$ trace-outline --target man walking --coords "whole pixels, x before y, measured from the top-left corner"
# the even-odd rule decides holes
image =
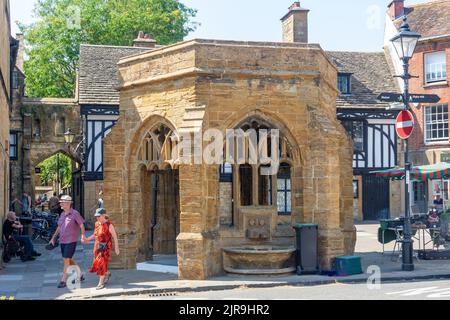
[[[57,288],[65,288],[68,276],[67,272],[70,265],[79,268],[73,257],[75,253],[80,232],[80,228],[82,235],[81,240],[85,241],[85,231],[84,220],[81,216],[80,213],[72,208],[72,198],[66,195],[61,197],[60,204],[61,208],[63,211],[58,222],[58,227],[50,242],[51,245],[55,246],[56,237],[59,235],[62,256],[64,260],[64,265],[63,276]],[[83,282],[84,278],[81,274],[81,276],[79,280]]]

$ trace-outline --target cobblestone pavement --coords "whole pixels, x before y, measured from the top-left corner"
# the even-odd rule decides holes
[[[363,274],[344,277],[333,277],[317,275],[301,276],[292,275],[268,277],[227,275],[212,278],[205,281],[185,281],[177,280],[177,275],[169,273],[133,270],[112,270],[113,275],[106,289],[102,290],[95,290],[99,278],[94,274],[88,273],[92,260],[93,245],[84,246],[79,244],[74,258],[79,264],[86,277],[86,281],[82,283],[80,287],[74,290],[65,289],[58,289],[57,285],[62,273],[63,264],[59,248],[52,251],[45,250],[45,244],[39,244],[34,247],[43,254],[35,261],[23,263],[19,259],[15,259],[6,265],[4,269],[0,271],[0,297],[20,299],[72,299],[113,298],[123,296],[136,296],[146,294],[167,294],[189,292],[202,292],[214,290],[226,290],[240,288],[266,288],[284,286],[306,286],[337,283],[365,283],[371,274],[366,272],[371,265],[379,268],[383,282],[410,281],[421,279],[445,279],[450,278],[450,264],[448,260],[432,261],[415,260],[415,272],[401,272],[401,261],[392,257],[393,243],[386,245],[386,253],[382,255],[382,248],[377,239],[378,224],[366,224],[357,225],[358,235],[356,254],[362,258]]]

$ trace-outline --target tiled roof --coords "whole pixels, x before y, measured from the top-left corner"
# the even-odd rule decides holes
[[[434,0],[421,4],[413,5],[404,9],[407,16],[408,23],[412,31],[417,32],[424,38],[436,37],[446,35],[450,35],[450,0]],[[403,19],[399,18],[396,22],[396,26],[399,28]]]
[[[396,83],[393,74],[392,68],[389,64],[384,52],[375,53],[355,52],[326,52],[340,73],[351,73],[351,93],[347,95],[339,95],[337,102],[337,108],[385,108],[390,104],[384,103],[377,100],[378,95],[383,92],[401,92]]]
[[[117,63],[121,58],[151,50],[147,48],[108,46],[86,45],[80,45],[80,51],[79,74],[79,104],[110,105],[119,105],[119,92],[115,89],[119,84],[119,79]]]

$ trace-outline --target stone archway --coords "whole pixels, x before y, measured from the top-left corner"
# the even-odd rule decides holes
[[[180,230],[179,170],[173,167],[172,152],[173,144],[171,138],[174,131],[164,122],[156,122],[138,138],[139,146],[136,150],[135,163],[138,167],[137,171],[139,176],[138,198],[141,204],[141,212],[133,215],[132,219],[137,222],[137,262],[152,260],[154,255],[175,255],[177,251],[176,239]]]
[[[22,98],[14,105],[13,111],[14,119],[12,123],[11,129],[17,132],[17,145],[18,153],[17,158],[11,161],[11,169],[12,173],[11,177],[12,198],[21,198],[23,192],[28,192],[34,199],[34,182],[36,175],[35,171],[36,167],[39,163],[57,153],[63,153],[73,160],[74,166],[74,172],[78,171],[80,166],[73,155],[69,154],[64,137],[64,132],[69,128],[76,133],[81,132],[81,122],[80,118],[79,107],[75,100],[71,99],[56,99],[50,98],[46,99]],[[74,145],[77,145],[81,140],[81,136],[75,137]],[[79,186],[82,187],[81,178],[81,173],[79,173]],[[82,200],[80,198],[78,207],[81,207]],[[79,210],[82,214],[84,210]]]
[[[60,193],[66,193],[73,197],[73,207],[78,210],[83,214],[82,209],[82,190],[81,167],[80,161],[66,149],[60,149],[56,151],[52,151],[41,148],[30,150],[30,171],[31,179],[28,187],[30,196],[34,199],[45,191],[44,189],[37,189],[40,185],[42,188],[41,180],[39,176],[40,165],[46,160],[58,155],[65,155],[71,162],[71,186],[68,190],[64,188],[63,179],[59,177],[60,186],[53,185],[53,192]],[[64,161],[60,156],[61,166]]]

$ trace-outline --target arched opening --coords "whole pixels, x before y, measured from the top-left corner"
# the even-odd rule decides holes
[[[59,195],[64,194],[72,196],[74,200],[74,208],[80,210],[80,208],[82,182],[75,178],[79,165],[63,152],[58,152],[46,158],[35,166],[32,186],[33,184],[34,203],[38,210],[51,211],[48,201],[54,194]]]
[[[144,134],[139,147],[137,155],[138,164],[140,167],[140,177],[142,212],[142,217],[138,217],[139,223],[143,222],[140,229],[139,253],[138,262],[152,260],[156,261],[161,258],[167,259],[167,256],[173,256],[175,261],[177,250],[176,239],[180,232],[180,212],[179,189],[179,171],[172,168],[172,151],[173,145],[172,140],[173,130],[164,124],[159,123],[149,130]]]

